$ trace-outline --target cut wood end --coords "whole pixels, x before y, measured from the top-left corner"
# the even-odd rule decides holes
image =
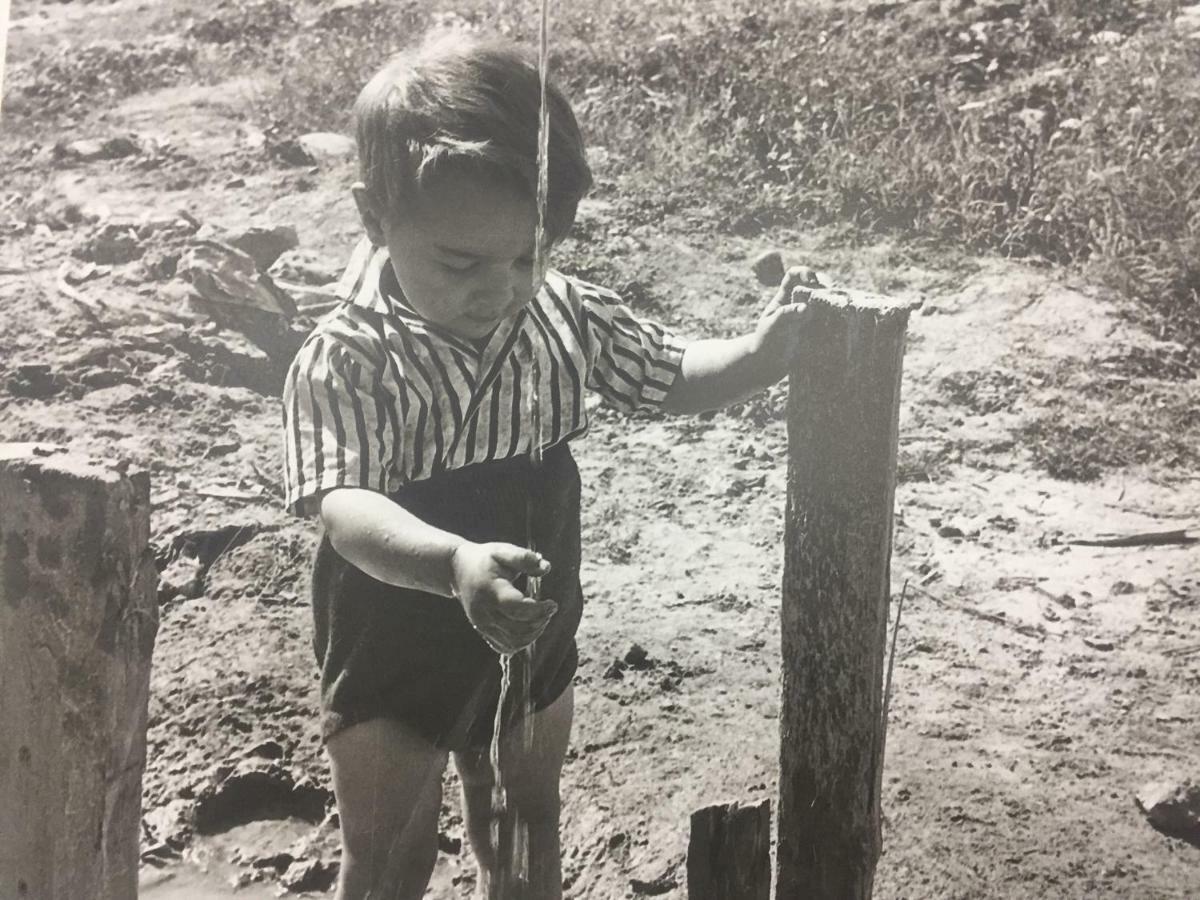
[[[870,311],[882,315],[901,313],[907,314],[922,305],[922,299],[892,297],[863,291],[841,288],[815,288],[802,287],[795,289],[806,296],[807,301],[838,309]]]
[[[68,452],[63,446],[43,443],[13,442],[2,442],[0,446],[0,470],[13,463],[23,466],[33,465],[39,470],[107,483],[114,484],[138,471],[124,464],[109,462],[77,453]]]

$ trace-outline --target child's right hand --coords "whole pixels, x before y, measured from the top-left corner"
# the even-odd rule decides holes
[[[523,574],[540,577],[550,572],[550,564],[534,551],[507,543],[478,543],[465,542],[457,547],[451,558],[451,584],[454,595],[460,601],[471,624],[494,650],[500,653],[513,653],[533,643],[542,632],[558,608],[552,601],[527,598],[513,585],[513,580]]]

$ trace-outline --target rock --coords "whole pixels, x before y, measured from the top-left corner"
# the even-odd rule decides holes
[[[73,255],[79,259],[105,265],[119,265],[139,259],[143,254],[145,249],[138,235],[135,222],[108,222],[103,224],[73,250]]]
[[[192,833],[192,821],[193,803],[186,799],[175,799],[146,813],[143,817],[143,826],[158,843],[164,844],[176,851],[183,849],[190,840]],[[166,852],[160,851],[158,855],[168,856]]]
[[[602,677],[606,680],[623,680],[626,667],[625,663],[620,660],[615,660],[602,672]]]
[[[644,670],[653,667],[653,662],[649,659],[648,652],[640,645],[635,643],[630,646],[623,658],[624,663],[635,670]]]
[[[83,139],[68,143],[62,142],[55,144],[53,151],[53,161],[86,162],[101,160],[113,160],[137,154],[142,149],[136,140],[126,135],[105,139]]]
[[[953,525],[942,525],[937,529],[937,533],[940,537],[947,538],[963,538],[965,535],[962,529]]]
[[[180,258],[179,274],[192,285],[205,300],[225,306],[256,309],[274,315],[290,318],[296,314],[296,308],[290,297],[276,287],[271,279],[260,272],[253,256],[231,245],[214,240],[196,240]]]
[[[1182,840],[1200,849],[1200,784],[1185,780],[1177,783],[1157,782],[1146,785],[1136,795],[1135,802],[1153,828],[1167,836]]]
[[[7,388],[13,396],[35,399],[46,399],[57,394],[68,385],[64,376],[52,370],[49,364],[36,363],[17,366],[7,382]]]
[[[277,281],[283,281],[315,286],[327,285],[337,281],[341,277],[342,266],[338,263],[332,262],[309,251],[294,249],[288,249],[278,256],[266,272]]]
[[[275,740],[267,740],[259,743],[245,751],[246,757],[257,757],[269,760],[276,760],[281,759],[286,755],[286,751],[283,745]]]
[[[311,166],[316,165],[316,160],[304,148],[296,138],[281,140],[267,140],[265,146],[266,152],[268,157],[280,163],[290,166]]]
[[[205,567],[198,558],[187,555],[180,555],[170,562],[159,575],[158,600],[160,606],[178,598],[193,599],[203,594],[205,577]]]
[[[266,272],[283,253],[297,247],[299,243],[296,229],[288,224],[269,227],[253,227],[230,239],[228,243],[249,255],[254,261],[260,272]]]
[[[763,253],[756,257],[752,264],[752,269],[759,283],[765,286],[773,287],[781,284],[785,275],[785,268],[781,253],[777,250],[771,250]]]
[[[335,863],[325,863],[319,860],[296,859],[288,868],[281,881],[282,886],[291,892],[324,891],[331,889],[338,874],[339,866]]]
[[[356,144],[352,138],[337,133],[327,132],[313,132],[300,136],[297,140],[298,144],[309,157],[317,163],[334,163],[354,158],[356,154]]]

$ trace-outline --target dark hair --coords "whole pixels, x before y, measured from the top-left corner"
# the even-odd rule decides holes
[[[362,89],[354,108],[360,169],[368,196],[380,212],[397,212],[421,185],[438,172],[463,167],[508,179],[536,197],[540,84],[536,63],[514,44],[494,39],[483,39],[460,32],[443,32],[430,36],[416,48],[396,54]],[[581,132],[569,103],[557,87],[547,82],[549,130],[546,229],[551,242],[564,238],[574,221],[578,204],[592,183]]]

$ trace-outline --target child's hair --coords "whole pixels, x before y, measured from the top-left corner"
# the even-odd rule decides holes
[[[432,35],[415,48],[398,53],[363,87],[354,107],[360,168],[369,198],[379,212],[397,213],[414,193],[437,172],[454,167],[467,167],[509,180],[535,197],[537,180],[537,143],[540,91],[537,64],[514,45],[499,40],[478,38],[461,32],[444,32]],[[551,243],[565,236],[574,221],[578,204],[592,183],[582,136],[570,105],[560,90],[548,81],[549,157],[546,227]]]

